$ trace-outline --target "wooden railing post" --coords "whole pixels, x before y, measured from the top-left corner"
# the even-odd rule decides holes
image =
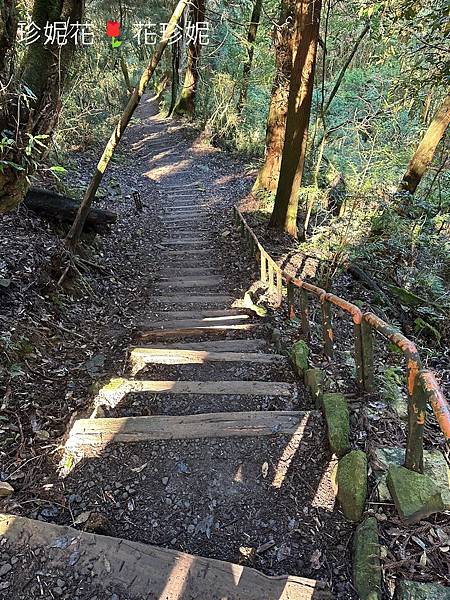
[[[427,397],[421,380],[417,372],[414,382],[414,387],[412,395],[409,399],[408,408],[408,425],[407,440],[405,460],[405,467],[416,472],[423,473],[423,434],[426,417],[426,409]]]
[[[300,291],[300,309],[301,327],[303,334],[309,338],[310,334],[309,316],[308,303],[308,299],[307,294],[305,290],[301,288]]]
[[[362,330],[362,323],[354,323],[355,351],[356,377],[357,381],[357,385],[360,392],[363,393],[365,389],[364,380],[364,357],[363,353]]]
[[[268,285],[270,294],[273,290],[274,288],[274,273],[273,264],[269,257],[268,260]]]
[[[364,381],[364,390],[368,393],[373,393],[375,388],[374,375],[374,361],[373,338],[373,332],[371,326],[363,319],[361,326],[362,353]]]
[[[295,304],[295,287],[291,281],[290,280],[287,284],[287,289],[288,311],[288,318],[292,320],[293,319],[294,319],[296,315]]]
[[[282,274],[280,270],[276,268],[276,286],[277,302],[277,306],[280,306],[282,303],[282,297],[283,299],[282,290]]]
[[[265,252],[261,247],[260,258],[260,278],[263,284],[267,282],[267,259],[265,253]]]
[[[322,319],[323,329],[324,351],[326,356],[331,359],[333,356],[334,339],[332,327],[331,308],[330,303],[324,299],[321,299],[321,305]]]

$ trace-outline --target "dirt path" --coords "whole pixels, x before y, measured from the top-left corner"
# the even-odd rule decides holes
[[[116,377],[103,385],[93,401],[91,418],[76,419],[69,433],[61,462],[45,480],[45,506],[14,500],[1,509],[33,520],[1,518],[0,594],[13,600],[46,597],[124,600],[130,598],[279,600],[328,597],[352,598],[349,552],[351,529],[336,508],[331,483],[332,462],[327,449],[322,420],[294,375],[286,357],[277,354],[269,340],[270,326],[240,302],[244,289],[253,283],[251,267],[247,271],[232,233],[231,211],[227,205],[227,185],[234,174],[220,172],[202,147],[157,116],[155,103],[147,100],[138,114],[140,120],[127,134],[128,157],[145,178],[151,178],[160,194],[153,199],[145,197],[145,185],[138,181],[145,205],[152,201],[153,227],[161,238],[147,250],[159,272],[141,272],[137,293],[143,296],[129,307],[129,334],[132,339],[127,365],[117,364]]]

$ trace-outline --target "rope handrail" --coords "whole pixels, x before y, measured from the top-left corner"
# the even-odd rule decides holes
[[[308,314],[308,294],[316,297],[321,305],[324,352],[328,358],[332,359],[334,347],[334,334],[332,326],[331,306],[336,306],[351,316],[353,321],[356,371],[358,388],[363,393],[372,393],[375,387],[374,376],[374,359],[373,336],[375,332],[399,348],[406,358],[407,362],[406,374],[408,402],[408,425],[405,460],[405,467],[423,474],[423,434],[426,417],[427,401],[431,406],[446,442],[450,444],[450,406],[431,371],[424,368],[418,351],[415,344],[399,332],[395,327],[384,321],[372,312],[362,312],[360,308],[350,302],[319,287],[295,277],[285,272],[264,248],[236,205],[234,210],[236,222],[260,262],[261,281],[269,286],[269,291],[276,291],[278,306],[283,302],[283,281],[287,287],[288,315],[292,320],[297,314],[296,293],[300,293],[300,320],[302,332],[309,337],[310,329]]]

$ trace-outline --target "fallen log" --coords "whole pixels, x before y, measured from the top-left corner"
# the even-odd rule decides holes
[[[73,223],[80,205],[80,202],[69,197],[58,194],[52,191],[40,188],[30,188],[24,200],[24,205],[30,210],[50,220],[65,223]],[[94,231],[100,233],[106,231],[108,226],[114,224],[117,220],[117,214],[111,211],[99,209],[91,208],[88,214],[85,225],[84,231]]]

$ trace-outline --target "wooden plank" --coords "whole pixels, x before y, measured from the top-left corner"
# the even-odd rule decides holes
[[[161,243],[167,246],[182,245],[199,245],[210,244],[210,240],[206,238],[195,238],[197,239],[191,238],[192,239],[186,238],[187,239],[181,238],[176,239],[172,238],[164,238]]]
[[[109,443],[142,442],[157,440],[250,437],[281,435],[302,435],[310,413],[289,411],[251,411],[249,412],[233,412],[178,416],[156,416],[113,418],[83,419],[75,421],[66,444],[66,449],[96,445],[104,445]]]
[[[206,277],[194,279],[192,278],[183,278],[173,277],[169,279],[158,281],[158,289],[163,289],[164,291],[168,288],[173,290],[180,289],[186,289],[202,287],[215,287],[220,288],[223,283],[223,279],[214,277]]]
[[[159,296],[153,296],[153,300],[162,303],[179,305],[190,304],[206,304],[229,303],[235,300],[232,296],[222,295],[195,295],[197,296],[189,295],[190,296],[182,295],[163,295]]]
[[[206,351],[211,352],[216,351],[220,352],[224,351],[235,352],[253,352],[256,350],[265,350],[268,346],[268,342],[263,339],[255,339],[249,340],[245,339],[243,340],[222,340],[195,342],[173,343],[162,344],[154,345],[150,344],[139,347],[152,348],[158,348],[163,347],[169,349],[185,349]]]
[[[246,319],[251,318],[251,315],[243,309],[200,309],[196,310],[172,311],[165,311],[157,316],[170,318],[191,319],[189,318],[202,319],[213,317],[229,317],[227,318],[239,317]]]
[[[240,325],[243,321],[247,320],[248,315],[245,315],[243,320],[240,316],[234,317],[206,317],[203,319],[183,319],[168,321],[146,321],[139,326],[146,327],[153,329],[174,329],[200,327],[229,326]]]
[[[213,352],[194,350],[190,350],[159,348],[151,348],[139,347],[133,349],[130,353],[130,360],[133,365],[158,364],[180,365],[181,364],[199,364],[220,362],[231,363],[237,362],[239,363],[272,364],[285,363],[287,359],[285,356],[277,354],[267,354],[247,352]]]
[[[212,252],[211,249],[198,249],[188,250],[163,250],[162,253],[165,256],[183,256],[194,257],[207,255],[211,255]]]
[[[161,279],[167,279],[177,277],[182,278],[186,277],[191,277],[195,276],[199,278],[208,277],[214,275],[216,271],[220,271],[217,265],[212,266],[208,264],[200,267],[185,267],[182,262],[177,265],[171,265],[170,269],[166,268],[160,272]]]
[[[253,324],[241,324],[237,325],[204,326],[194,327],[182,327],[175,329],[164,329],[140,332],[140,338],[148,340],[158,340],[171,339],[183,337],[197,337],[218,335],[222,335],[227,332],[240,331],[244,332],[254,330],[259,327],[259,325]]]
[[[251,568],[222,561],[190,555],[177,551],[118,538],[83,532],[67,526],[60,526],[13,515],[0,514],[0,536],[19,557],[30,553],[45,557],[45,568],[49,573],[67,570],[67,566],[76,554],[78,563],[70,571],[91,573],[96,585],[104,589],[103,598],[111,596],[110,590],[117,586],[126,589],[130,596],[150,600],[225,600],[324,600],[331,597],[323,592],[318,591],[319,585],[315,580],[287,576],[269,577]],[[83,584],[88,598],[99,592]],[[9,576],[20,577],[20,569],[13,569]]]
[[[130,393],[145,393],[183,395],[193,394],[198,395],[234,395],[257,396],[275,396],[290,397],[296,394],[296,385],[282,382],[248,381],[231,380],[227,381],[173,381],[139,380],[121,378],[114,379],[100,390],[98,396],[104,400],[121,398]]]

